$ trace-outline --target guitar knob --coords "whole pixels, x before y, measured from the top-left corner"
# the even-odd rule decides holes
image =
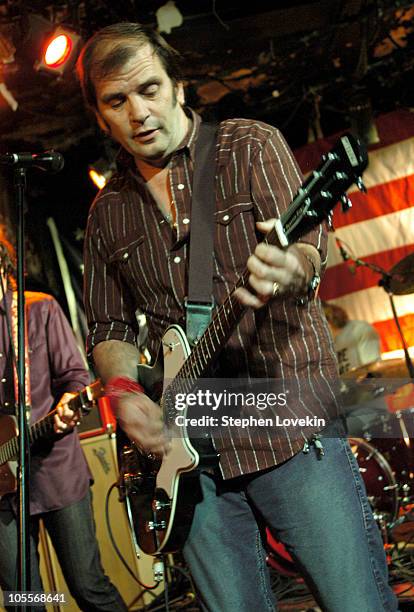
[[[344,213],[348,211],[351,207],[352,209],[352,203],[348,196],[344,194],[340,198],[342,206],[342,210]]]
[[[322,190],[321,190],[320,194],[322,198],[329,199],[327,200],[331,200],[333,196],[331,192],[330,191]]]

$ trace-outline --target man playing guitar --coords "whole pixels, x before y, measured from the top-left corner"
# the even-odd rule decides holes
[[[148,348],[155,357],[167,325],[184,324],[192,214],[191,198],[195,143],[200,129],[200,117],[185,106],[183,86],[178,68],[178,54],[156,33],[138,24],[121,23],[106,27],[88,41],[77,65],[86,104],[92,109],[102,130],[122,146],[117,173],[98,195],[90,211],[85,246],[85,299],[89,328],[88,348],[111,397],[121,428],[144,455],[167,459],[173,445],[165,430],[159,405],[150,399],[137,379],[136,310],[145,313],[148,324]],[[321,608],[334,612],[396,610],[396,602],[389,585],[382,543],[349,445],[334,422],[318,435],[308,439],[290,430],[274,428],[256,436],[244,435],[236,428],[223,428],[213,439],[220,461],[218,469],[200,471],[201,495],[183,551],[193,576],[203,609],[213,612],[245,612],[274,609],[261,532],[265,522],[293,555]],[[320,224],[286,249],[258,241],[286,211],[301,182],[301,175],[279,130],[258,121],[239,119],[220,122],[217,134],[214,231],[214,299],[221,306],[248,263],[249,282],[234,294],[247,312],[221,351],[214,376],[275,379],[286,382],[294,390],[283,415],[294,419],[306,412],[330,422],[337,412],[334,388],[336,365],[325,318],[313,291],[326,258],[326,227]],[[163,526],[148,522],[147,531],[162,530]]]

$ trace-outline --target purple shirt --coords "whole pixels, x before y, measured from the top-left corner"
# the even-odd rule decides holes
[[[32,403],[31,424],[44,417],[65,392],[77,392],[90,382],[89,377],[76,344],[72,330],[62,310],[54,298],[49,295],[41,293],[26,292],[26,307],[28,315],[28,331],[30,370],[31,402]],[[65,436],[42,442],[36,454],[32,454],[30,476],[30,514],[36,514],[62,508],[82,499],[86,493],[91,479],[91,475],[81,448],[77,432],[73,431]],[[1,327],[0,344],[0,412],[14,414],[14,386],[11,365],[10,345],[4,310],[4,301],[0,307],[0,323]],[[8,291],[7,300],[10,310],[12,293]]]

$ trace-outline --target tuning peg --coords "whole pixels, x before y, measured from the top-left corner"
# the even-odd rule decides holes
[[[358,177],[356,181],[356,184],[358,188],[361,192],[366,193],[367,191],[367,190],[362,180],[362,177]]]
[[[345,194],[343,194],[340,199],[340,200],[342,204],[342,212],[346,212],[352,207],[352,203],[348,196]]]
[[[332,192],[325,190],[321,190],[320,193],[321,197],[328,200],[332,200],[333,196]]]

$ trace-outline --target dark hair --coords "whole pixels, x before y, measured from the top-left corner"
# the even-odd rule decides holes
[[[154,30],[138,23],[122,22],[105,27],[100,30],[89,39],[83,48],[77,62],[76,70],[86,104],[94,111],[97,107],[96,94],[94,80],[103,78],[111,74],[123,66],[136,52],[138,48],[146,44],[150,45],[161,62],[167,74],[176,85],[181,79],[180,63],[181,55],[174,49]]]
[[[321,302],[323,307],[327,321],[336,328],[342,329],[348,322],[349,318],[345,310],[339,306],[325,302]]]
[[[7,237],[6,229],[4,225],[0,224],[0,267],[4,272],[7,278],[9,287],[15,290],[16,261],[15,250],[13,246]]]

